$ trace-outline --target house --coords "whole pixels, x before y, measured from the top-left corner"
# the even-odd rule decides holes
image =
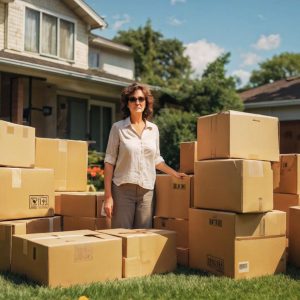
[[[300,77],[292,77],[290,78],[284,79],[242,92],[240,96],[243,100],[246,112],[256,113],[278,117],[280,121],[280,153],[300,153]]]
[[[125,46],[103,38],[92,33],[93,29],[104,29],[107,25],[104,19],[100,16],[82,0],[0,0],[0,119],[36,127],[36,136],[43,137],[77,139],[95,141],[94,148],[104,152],[106,145],[111,124],[118,118],[120,92],[123,88],[134,81],[134,64],[132,50]]]

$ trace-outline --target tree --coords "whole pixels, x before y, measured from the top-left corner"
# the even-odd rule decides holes
[[[236,110],[243,110],[243,104],[240,98],[236,92],[236,80],[233,76],[226,77],[225,65],[229,62],[230,53],[226,53],[217,58],[215,61],[208,65],[203,74],[201,79],[191,79],[178,91],[163,90],[160,100],[162,104],[169,103],[176,103],[182,106],[187,111],[191,111],[196,113],[199,115],[204,115],[231,109]]]
[[[196,132],[197,118],[196,114],[182,111],[174,109],[166,109],[161,109],[159,113],[154,120],[158,127],[160,132],[160,147],[161,153],[167,164],[176,169],[178,169],[179,165],[179,143],[186,141],[196,141]]]
[[[137,80],[162,87],[167,87],[179,88],[189,77],[191,73],[191,64],[189,58],[184,55],[184,46],[182,42],[176,39],[165,39],[161,33],[153,30],[150,19],[148,20],[144,27],[140,27],[136,30],[130,29],[127,31],[119,31],[114,39],[114,41],[130,46],[133,50],[135,65],[135,75]]]
[[[259,70],[254,70],[250,77],[250,83],[252,87],[260,86],[274,81],[286,78],[293,76],[300,76],[300,53],[290,53],[286,52],[279,55],[276,55],[269,59],[259,64]]]

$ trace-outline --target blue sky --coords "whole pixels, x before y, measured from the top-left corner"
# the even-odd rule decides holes
[[[167,38],[176,38],[183,42],[186,47],[186,55],[189,55],[195,72],[200,75],[207,64],[212,61],[223,52],[231,52],[231,61],[227,68],[229,74],[239,76],[244,85],[247,81],[251,71],[258,68],[258,63],[277,54],[287,51],[292,52],[300,52],[300,0],[164,0],[85,0],[99,15],[103,16],[109,25],[109,27],[96,33],[108,38],[113,38],[118,30],[126,30],[145,25],[147,19],[151,18],[153,29],[159,31]]]

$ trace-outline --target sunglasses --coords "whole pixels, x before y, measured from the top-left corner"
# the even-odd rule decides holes
[[[136,102],[138,99],[139,103],[142,103],[146,100],[145,97],[140,97],[142,96],[138,97],[136,97],[132,96],[128,98],[129,102],[133,103],[137,103]]]

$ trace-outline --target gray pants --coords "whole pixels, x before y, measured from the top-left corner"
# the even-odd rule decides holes
[[[145,189],[135,184],[125,184],[118,186],[112,183],[112,194],[114,202],[113,205],[112,228],[124,228],[129,229],[136,228],[134,229],[143,228],[152,228],[153,198],[153,190]]]

